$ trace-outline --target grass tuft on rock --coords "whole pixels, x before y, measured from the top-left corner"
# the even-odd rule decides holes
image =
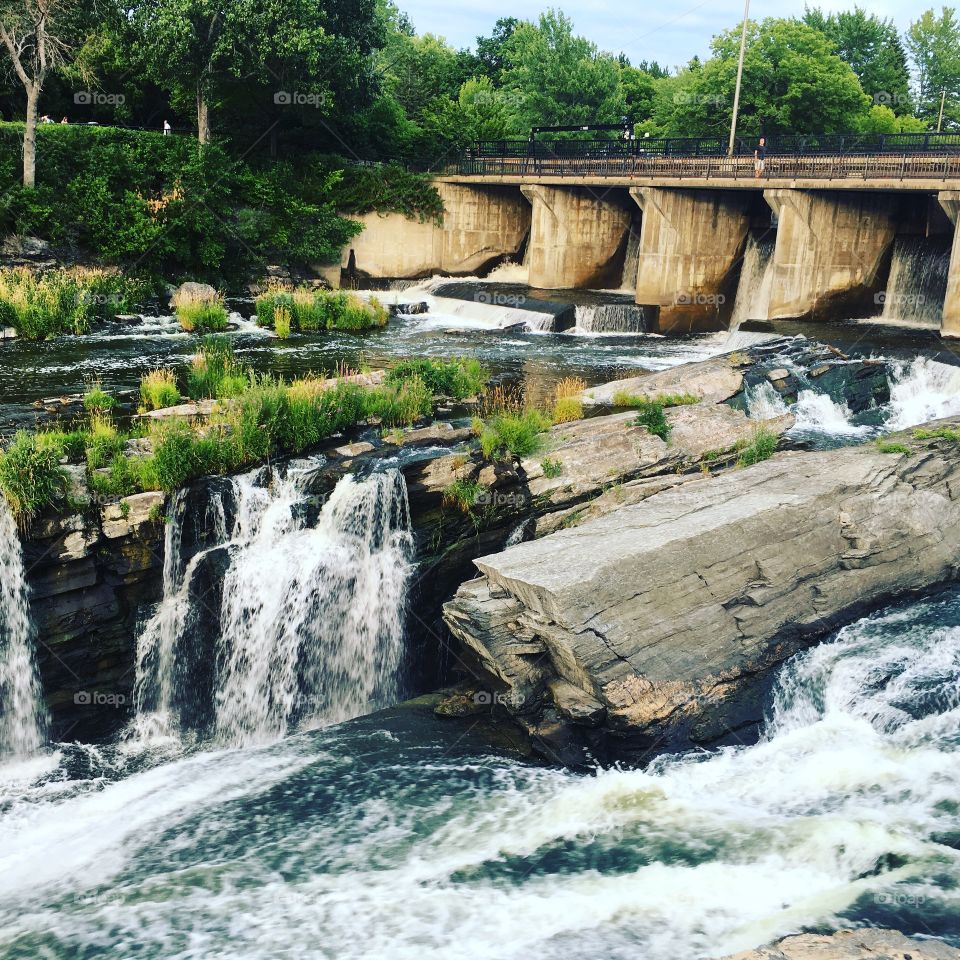
[[[181,399],[174,372],[169,369],[156,368],[142,377],[140,387],[140,395],[143,408],[147,410],[159,410],[179,404]]]
[[[227,328],[227,311],[220,294],[212,297],[187,292],[180,294],[175,305],[176,316],[181,326],[185,331],[202,333],[221,332]]]
[[[60,462],[61,454],[55,445],[41,441],[38,435],[19,431],[0,453],[0,487],[18,524],[23,528],[27,527],[34,516],[45,508],[61,501],[66,497],[68,486],[68,477]]]
[[[479,361],[471,358],[459,358],[449,361],[444,361],[427,358],[420,358],[400,362],[387,373],[387,383],[403,382],[413,377],[421,379],[435,395],[461,400],[476,396],[481,392],[489,379],[488,373]]]
[[[754,428],[750,441],[741,441],[736,448],[740,453],[736,464],[740,467],[750,466],[769,459],[776,451],[778,443],[778,436],[767,428],[761,425]]]

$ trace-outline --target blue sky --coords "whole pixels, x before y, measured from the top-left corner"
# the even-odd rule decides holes
[[[399,7],[409,15],[419,33],[433,33],[444,37],[456,47],[472,45],[477,34],[487,35],[497,18],[504,16],[533,19],[550,6],[561,8],[574,22],[577,32],[590,38],[602,49],[615,53],[625,52],[633,61],[654,60],[671,67],[684,63],[694,54],[707,55],[712,35],[741,21],[744,0],[626,0],[591,0],[558,0],[542,3],[525,0],[468,0],[457,3],[450,0],[397,0]],[[902,31],[934,2],[905,4],[901,2],[859,0],[860,6],[883,17],[892,17]],[[751,0],[751,18],[800,15],[804,9],[804,0],[783,0],[774,4],[768,0]],[[851,9],[857,0],[842,3],[832,2],[810,3],[826,10]]]

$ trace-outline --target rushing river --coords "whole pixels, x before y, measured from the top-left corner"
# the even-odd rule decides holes
[[[755,745],[662,760],[647,770],[572,774],[492,754],[477,729],[433,720],[425,709],[395,710],[262,746],[187,754],[152,767],[133,748],[72,748],[0,771],[0,954],[6,958],[279,958],[487,960],[535,956],[575,960],[716,957],[796,930],[868,922],[960,942],[960,588],[853,624],[783,668],[762,740]]]

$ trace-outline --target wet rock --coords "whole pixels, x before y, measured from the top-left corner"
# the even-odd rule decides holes
[[[720,403],[729,399],[741,390],[743,383],[743,374],[737,367],[735,359],[729,355],[697,363],[679,366],[666,371],[627,378],[587,389],[582,396],[585,405],[613,405],[614,394],[622,392],[652,399],[661,394],[692,394],[710,403]]]
[[[118,503],[106,505],[102,511],[102,528],[105,538],[112,539],[128,536],[144,524],[157,522],[166,498],[163,492],[145,492],[124,497]]]
[[[960,960],[960,950],[949,946],[938,940],[913,938],[894,930],[862,929],[842,931],[829,935],[807,934],[787,937],[769,946],[742,952],[728,956],[723,960]]]
[[[215,300],[218,296],[217,290],[210,284],[188,281],[179,285],[172,294],[170,300],[171,306],[175,307],[183,300]]]
[[[791,375],[789,370],[782,368],[777,368],[772,370],[767,374],[767,378],[770,382],[775,384],[781,381],[787,380]]]
[[[599,756],[643,761],[659,752],[724,742],[735,733],[742,738],[762,720],[763,693],[771,671],[800,648],[875,605],[946,582],[955,576],[960,539],[960,451],[955,444],[916,442],[909,433],[897,439],[913,448],[910,455],[890,456],[871,446],[814,453],[786,453],[752,467],[681,483],[582,524],[474,561],[481,577],[462,586],[444,609],[446,623],[479,668],[478,681],[491,678],[509,691],[505,705],[532,737],[542,727],[549,685],[563,679],[603,706],[604,722],[594,729],[568,718],[583,748]]]

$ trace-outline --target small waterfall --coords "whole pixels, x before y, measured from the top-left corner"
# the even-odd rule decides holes
[[[886,426],[890,431],[908,428],[928,421],[960,414],[960,368],[937,362],[924,357],[918,357],[908,364],[894,364],[890,378],[890,396]]]
[[[260,742],[280,737],[291,727],[308,722],[339,722],[395,701],[399,695],[403,649],[403,619],[412,545],[405,483],[399,471],[376,474],[361,482],[350,476],[342,478],[312,525],[309,521],[311,498],[307,489],[314,472],[292,470],[282,479],[262,469],[232,480],[236,512],[228,534],[222,501],[206,508],[215,544],[197,553],[177,578],[178,559],[165,562],[165,596],[140,638],[136,687],[137,718],[130,731],[134,738],[196,732],[233,744]],[[167,547],[177,554],[178,534],[168,528]]]
[[[639,223],[632,223],[627,238],[624,261],[620,285],[620,289],[631,292],[635,292],[638,275],[641,231]]]
[[[772,281],[773,254],[775,245],[775,237],[767,236],[756,237],[752,232],[748,237],[744,253],[739,282],[730,323],[730,331],[736,331],[743,322],[753,319],[766,320],[768,316],[768,310]]]
[[[500,264],[489,273],[485,279],[490,282],[509,284],[527,284],[529,280],[529,265],[525,259],[521,264],[513,261],[506,261]]]
[[[647,328],[645,308],[633,303],[608,303],[606,304],[580,305],[575,306],[575,332],[586,333],[617,333],[624,334],[645,332]]]
[[[757,420],[767,420],[777,418],[789,412],[788,405],[770,382],[765,381],[747,389],[746,394],[747,411],[750,418]]]
[[[854,424],[851,419],[852,415],[847,403],[839,403],[824,393],[818,393],[812,390],[804,390],[799,393],[797,401],[792,411],[796,418],[796,423],[790,433],[807,433],[824,434],[830,436],[861,436],[871,432],[871,427]]]
[[[939,329],[946,289],[950,255],[950,245],[937,240],[916,238],[901,238],[895,240],[889,276],[886,289],[882,294],[882,319],[902,325],[933,329]]]
[[[0,758],[26,756],[37,751],[45,743],[47,718],[42,702],[42,693],[34,655],[27,584],[21,545],[15,521],[4,497],[0,493]]]

